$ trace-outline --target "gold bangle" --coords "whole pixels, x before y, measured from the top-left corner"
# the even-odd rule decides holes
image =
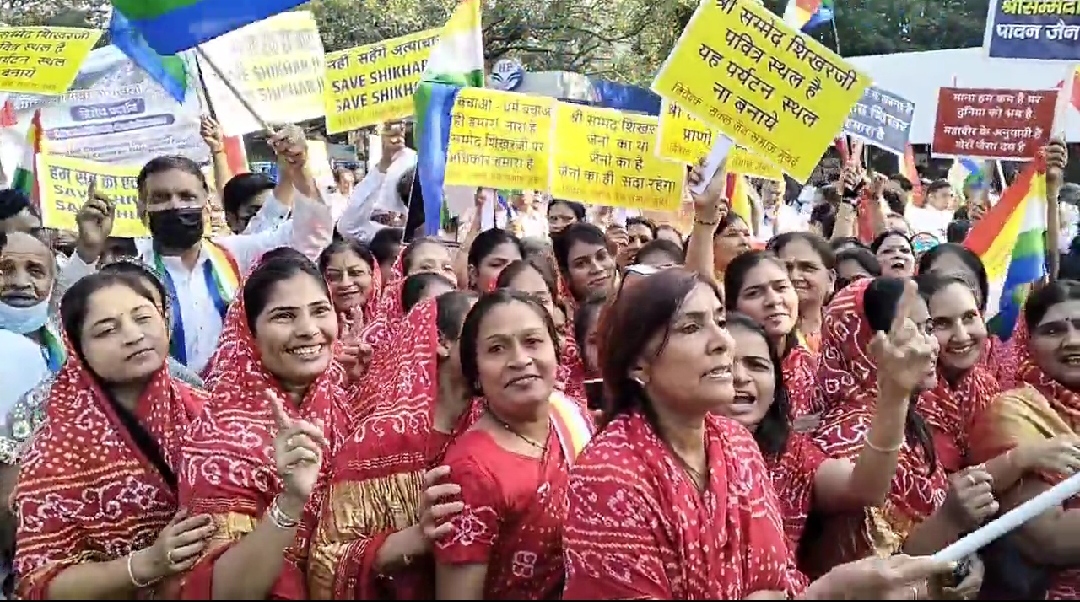
[[[865,446],[871,450],[879,453],[886,454],[895,453],[899,451],[903,445],[903,440],[893,446],[887,447],[880,447],[871,442],[868,435],[865,436],[863,441]]]

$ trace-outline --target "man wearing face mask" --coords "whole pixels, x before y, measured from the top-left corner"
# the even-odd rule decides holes
[[[197,164],[183,157],[158,157],[145,165],[138,178],[139,202],[138,209],[151,234],[150,238],[136,240],[139,259],[153,268],[164,282],[172,303],[171,356],[195,372],[202,372],[216,348],[226,310],[236,294],[239,280],[266,251],[283,246],[295,248],[314,260],[331,241],[333,224],[330,208],[325,204],[311,174],[303,132],[291,125],[270,140],[294,189],[290,218],[270,229],[209,239],[204,237],[206,225],[205,212],[209,194],[208,184]],[[113,227],[115,207],[111,201],[93,193],[85,203],[77,218],[79,232],[76,253],[60,273],[60,286],[64,287],[94,269]],[[253,219],[273,221],[291,210],[275,197],[269,198]]]

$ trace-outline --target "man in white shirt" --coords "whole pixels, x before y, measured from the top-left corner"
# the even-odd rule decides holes
[[[174,358],[193,370],[201,373],[216,348],[226,307],[232,298],[223,299],[219,287],[214,286],[217,266],[210,262],[223,249],[242,278],[265,252],[283,246],[293,247],[313,260],[331,242],[333,223],[329,207],[324,204],[307,167],[307,151],[302,137],[276,137],[273,141],[295,187],[291,218],[271,230],[204,240],[205,219],[203,210],[208,200],[208,187],[197,165],[184,157],[159,157],[148,163],[139,175],[139,211],[148,225],[152,237],[135,240],[139,258],[157,271],[165,282],[174,306]],[[75,253],[59,275],[57,286],[66,287],[94,270],[112,228],[115,208],[110,200],[92,193],[77,217],[79,232]],[[258,214],[265,219],[280,219],[291,210],[274,197],[269,197]]]
[[[389,122],[383,127],[379,157],[376,164],[352,190],[348,203],[337,220],[337,231],[344,236],[367,242],[385,225],[373,219],[376,214],[395,213],[405,215],[409,212],[398,192],[398,182],[410,173],[415,173],[417,155],[415,151],[405,146],[404,125],[398,122]]]

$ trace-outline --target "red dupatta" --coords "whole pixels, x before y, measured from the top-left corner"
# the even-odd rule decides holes
[[[14,569],[18,575],[17,596],[22,599],[46,599],[51,581],[63,570],[81,563],[111,561],[150,546],[177,511],[177,492],[150,456],[158,456],[176,478],[180,474],[181,444],[189,422],[206,401],[205,395],[170,377],[165,363],[149,380],[132,414],[158,449],[143,451],[119,414],[126,411],[113,403],[69,343],[67,359],[52,386],[45,407],[45,420],[22,456],[14,503],[18,520]],[[152,588],[168,598],[169,581]],[[140,597],[154,593],[148,589],[140,591]]]
[[[383,350],[390,344],[393,338],[394,327],[404,319],[405,314],[401,299],[402,290],[406,277],[403,260],[405,248],[403,248],[391,269],[391,275],[381,288],[372,317],[364,327],[361,333],[361,340],[372,347],[374,360],[384,356]]]
[[[436,300],[428,298],[417,305],[399,327],[393,350],[388,350],[395,362],[382,364],[379,372],[368,374],[371,413],[360,421],[333,459],[331,483],[311,547],[308,580],[310,595],[316,599],[430,599],[434,596],[430,558],[399,570],[388,580],[374,569],[377,551],[391,534],[418,523],[424,472],[438,463],[449,437],[433,431],[433,413],[438,393],[438,341]],[[472,403],[460,420],[457,432],[469,427],[480,414],[481,405]]]
[[[979,364],[962,376],[954,385],[950,385],[939,373],[938,384],[934,389],[923,392],[918,399],[917,410],[933,430],[936,457],[948,475],[965,467],[969,452],[969,433],[974,422],[1000,392],[1000,387],[997,381]]]
[[[823,409],[820,398],[816,393],[816,373],[818,366],[817,358],[799,342],[788,351],[782,361],[781,369],[790,404],[789,411],[789,419],[793,421],[798,418],[809,415],[819,414]]]
[[[865,315],[864,294],[872,279],[861,279],[844,288],[828,305],[823,323],[823,343],[818,375],[818,387],[826,408],[815,435],[815,441],[828,456],[854,460],[860,453],[874,416],[878,392],[876,363],[867,352],[873,334]],[[899,550],[911,527],[928,517],[943,503],[946,491],[945,474],[939,463],[932,467],[920,446],[906,439],[899,453],[896,473],[884,506],[868,510],[869,516],[839,515],[828,520],[853,521],[841,528],[847,538],[839,542],[833,534],[828,553],[816,554],[816,559],[832,565],[863,557],[874,551],[866,549],[874,544],[878,552],[889,553]]]
[[[371,286],[367,297],[362,305],[361,312],[364,324],[356,324],[355,310],[334,307],[338,316],[340,339],[345,339],[345,333],[351,333],[362,330],[365,326],[373,321],[378,313],[378,307],[383,286],[381,271],[377,263],[372,267],[371,280]]]
[[[700,494],[674,455],[640,413],[615,418],[590,444],[571,471],[569,513],[564,532],[566,570],[565,599],[591,600],[638,599],[742,599],[754,592],[771,590],[801,594],[800,580],[785,540],[780,514],[758,446],[747,429],[729,419],[711,415],[706,418],[706,443],[710,469],[708,489]]]
[[[190,513],[211,515],[218,529],[202,559],[183,579],[181,594],[184,599],[211,599],[214,562],[234,543],[253,530],[272,501],[283,489],[276,471],[272,444],[278,428],[264,397],[266,390],[273,390],[284,399],[288,397],[278,381],[262,364],[253,335],[248,327],[242,295],[238,295],[228,310],[214,363],[222,375],[213,384],[211,404],[192,423],[184,449],[185,469],[180,481],[180,502]],[[291,418],[321,425],[332,448],[324,453],[325,470],[347,427],[347,415],[342,404],[343,390],[334,369],[328,369],[309,387],[301,404],[285,403],[284,408]],[[309,535],[321,502],[321,486],[317,486],[305,508],[304,519],[294,544],[286,550],[284,567],[269,596],[273,599],[303,599],[307,597],[304,575]]]

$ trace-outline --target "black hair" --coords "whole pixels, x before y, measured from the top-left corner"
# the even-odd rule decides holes
[[[397,258],[401,243],[403,232],[401,228],[388,227],[378,230],[373,236],[368,246],[372,254],[380,265],[385,265],[392,264]]]
[[[132,261],[115,261],[104,265],[99,268],[98,273],[111,274],[127,274],[138,278],[143,282],[149,282],[164,303],[168,303],[169,299],[167,290],[161,279],[148,266]]]
[[[810,224],[817,223],[821,225],[821,229],[822,235],[826,238],[831,238],[834,232],[837,213],[836,205],[827,202],[815,205],[812,209],[809,219]]]
[[[782,260],[771,251],[763,250],[750,250],[739,255],[730,263],[724,273],[724,293],[727,304],[733,310],[737,310],[739,294],[742,290],[746,278],[750,271],[765,262],[771,262],[779,268],[787,276],[786,266]],[[783,357],[798,344],[798,335],[797,328],[793,328],[784,339]]]
[[[558,205],[562,205],[568,207],[574,215],[577,221],[584,221],[586,218],[586,210],[583,204],[576,202],[563,199],[552,199],[548,204],[547,210],[549,214],[552,208]]]
[[[642,386],[631,377],[631,372],[655,336],[662,334],[661,341],[653,356],[661,355],[668,344],[672,322],[686,298],[699,283],[710,288],[718,300],[722,300],[721,294],[711,280],[683,268],[673,267],[637,281],[634,286],[625,287],[605,313],[598,327],[600,371],[604,382],[604,412],[601,422],[605,425],[616,417],[640,411],[659,435],[657,416],[651,400]]]
[[[600,315],[608,300],[606,296],[602,295],[594,295],[578,306],[574,316],[574,333],[575,341],[579,349],[583,351],[586,348],[589,329],[600,317]],[[590,366],[591,369],[598,370],[599,366]],[[582,361],[586,360],[585,354],[582,352]]]
[[[560,342],[556,326],[548,311],[538,302],[530,296],[519,292],[504,289],[482,294],[468,313],[463,324],[460,342],[460,350],[462,373],[472,396],[484,396],[479,379],[479,337],[481,324],[491,310],[499,306],[514,303],[525,304],[537,314],[544,323],[555,352],[556,357],[560,356]]]
[[[935,246],[928,250],[919,257],[916,267],[916,273],[921,274],[930,272],[935,262],[943,256],[952,255],[961,261],[967,269],[971,271],[975,278],[978,288],[977,300],[981,311],[985,311],[989,295],[989,282],[986,270],[980,258],[974,252],[960,244],[954,243],[944,243]]]
[[[553,298],[557,297],[557,286],[555,276],[550,270],[546,270],[534,260],[515,260],[503,268],[496,279],[495,286],[498,289],[510,287],[513,280],[526,271],[530,269],[535,271],[540,275]]]
[[[947,287],[954,285],[959,285],[970,292],[974,295],[967,283],[962,279],[954,275],[944,274],[937,272],[927,272],[918,274],[915,278],[920,296],[928,306],[932,297]]]
[[[115,286],[126,287],[157,306],[151,290],[147,286],[145,275],[137,275],[114,270],[96,272],[79,279],[63,295],[60,306],[61,324],[75,351],[85,364],[86,362],[82,345],[82,328],[88,312],[92,295],[101,290]]]
[[[357,240],[349,238],[345,239],[335,240],[321,252],[318,261],[318,267],[320,272],[325,272],[331,260],[340,253],[347,251],[351,251],[367,264],[372,270],[379,269],[374,256],[367,246]]]
[[[901,297],[905,287],[905,279],[882,276],[871,281],[864,292],[863,305],[868,325],[873,332],[889,332]],[[936,465],[936,455],[932,437],[926,422],[919,413],[915,399],[911,399],[905,420],[905,438],[915,441],[922,449],[931,467]]]
[[[912,244],[912,239],[907,233],[897,230],[886,230],[875,237],[870,246],[871,251],[876,254],[880,248],[889,237],[900,237],[907,241],[910,247]]]
[[[657,238],[642,246],[637,252],[634,259],[634,263],[646,263],[645,258],[651,255],[665,255],[669,258],[671,263],[682,264],[685,260],[685,255],[682,247],[675,243],[666,239]]]
[[[236,214],[247,203],[260,194],[275,187],[274,183],[267,175],[260,173],[245,173],[234,176],[222,187],[221,196],[223,210],[227,213]]]
[[[1051,307],[1061,303],[1080,300],[1080,282],[1073,280],[1056,280],[1032,292],[1023,308],[1023,317],[1029,331],[1033,333]]]
[[[739,222],[741,222],[749,227],[749,223],[741,216],[732,210],[728,210],[720,219],[714,231],[713,237],[715,238],[720,236],[729,228]]]
[[[0,220],[7,219],[16,216],[25,209],[32,209],[33,206],[29,197],[24,193],[16,189],[8,188],[6,189],[0,189]]]
[[[436,299],[437,316],[436,323],[438,332],[448,340],[454,341],[460,338],[462,326],[466,315],[479,296],[474,292],[470,291],[453,290],[440,295]]]
[[[577,222],[570,225],[553,237],[553,251],[559,270],[565,275],[569,275],[569,257],[572,247],[576,244],[581,243],[599,245],[606,247],[607,243],[605,234],[595,225],[585,222]]]
[[[769,351],[769,358],[773,366],[774,380],[774,395],[773,400],[754,433],[754,437],[764,455],[771,456],[779,456],[786,448],[791,426],[788,416],[790,405],[790,400],[784,379],[782,367],[782,359],[775,348],[770,342],[766,332],[762,326],[747,315],[736,312],[729,312],[727,316],[728,329],[741,328],[761,337],[767,344]]]
[[[779,255],[785,247],[794,242],[799,241],[805,241],[819,257],[824,267],[829,270],[835,269],[836,263],[835,249],[822,236],[806,231],[794,231],[779,234],[771,239],[767,245],[767,249]]]
[[[404,313],[408,313],[417,304],[422,300],[431,286],[439,284],[444,284],[451,289],[455,287],[451,281],[441,274],[426,272],[421,272],[407,277],[402,285],[401,292],[401,302]]]
[[[831,239],[829,242],[830,247],[837,253],[847,248],[854,247],[868,250],[870,248],[855,237],[841,237]]]
[[[946,241],[949,243],[962,243],[966,237],[972,226],[972,222],[967,219],[955,219],[950,221],[946,228]]]
[[[843,249],[836,254],[836,262],[837,266],[846,261],[854,261],[861,267],[872,277],[876,277],[881,276],[882,270],[880,263],[875,255],[868,249],[864,247],[856,247]],[[834,290],[838,291],[844,288],[854,280],[844,278],[837,274]]]
[[[634,225],[639,225],[648,229],[652,238],[656,238],[657,227],[653,221],[643,216],[631,216],[626,219],[625,226],[627,230]]]
[[[328,286],[317,265],[297,250],[287,247],[279,247],[264,254],[261,260],[244,282],[242,293],[246,322],[251,332],[255,335],[257,318],[265,310],[275,286],[279,283],[300,274],[306,274],[316,281],[320,289],[330,298]]]
[[[519,238],[509,231],[497,228],[492,228],[483,231],[475,237],[469,248],[467,259],[468,266],[478,268],[483,261],[500,246],[504,244],[511,244],[517,251],[520,260],[526,256],[525,249]]]
[[[410,272],[412,261],[412,257],[416,250],[425,245],[431,244],[432,245],[444,246],[443,241],[435,237],[421,237],[413,240],[407,244],[401,253],[402,267],[406,276]]]
[[[201,184],[204,192],[209,192],[209,185],[204,174],[197,163],[186,157],[177,155],[157,156],[145,164],[137,176],[137,188],[141,196],[145,191],[145,183],[149,176],[174,170],[182,171],[196,177]]]

